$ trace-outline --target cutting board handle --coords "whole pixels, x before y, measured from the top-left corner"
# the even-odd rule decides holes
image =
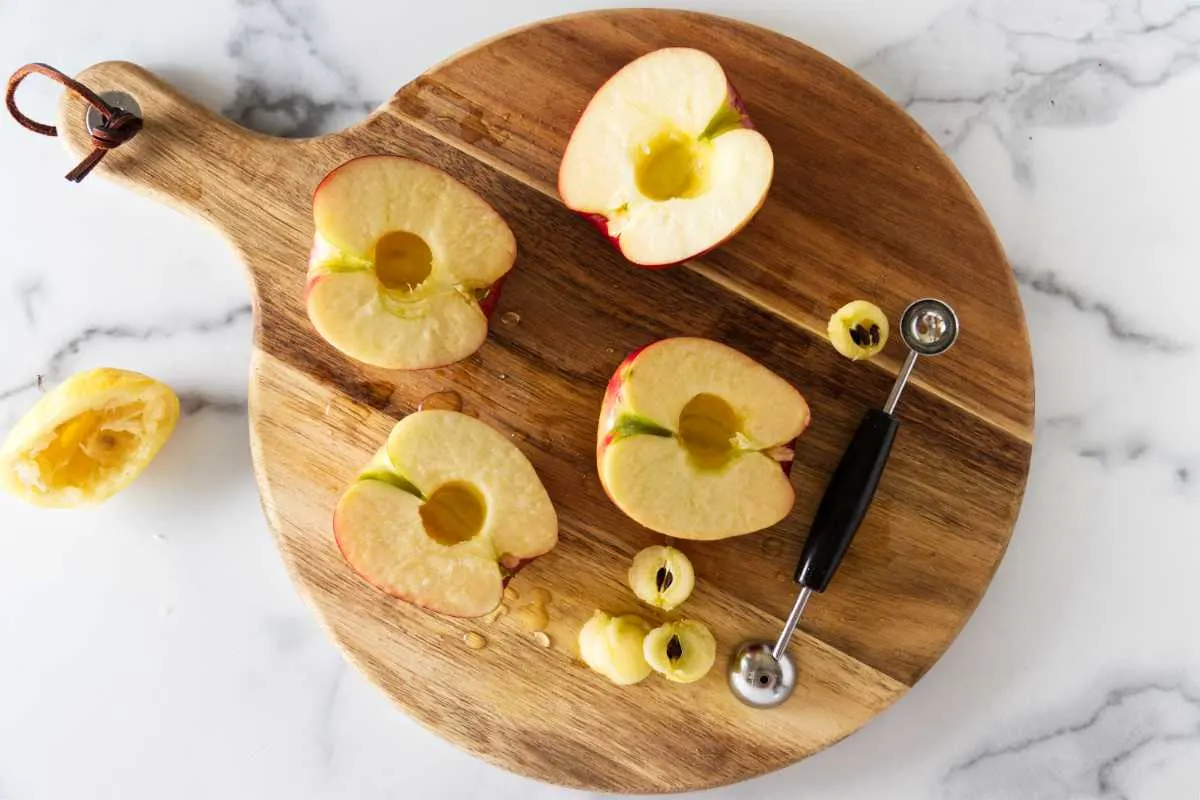
[[[225,232],[267,221],[269,204],[261,202],[264,196],[296,190],[297,170],[286,168],[291,159],[303,158],[307,143],[257,134],[233,123],[195,103],[152,72],[129,62],[111,61],[90,66],[75,78],[98,93],[117,91],[130,95],[138,103],[144,122],[142,130],[129,141],[110,151],[94,172],[204,218]],[[72,92],[63,93],[58,129],[69,150],[80,159],[92,150],[85,120],[88,104]]]

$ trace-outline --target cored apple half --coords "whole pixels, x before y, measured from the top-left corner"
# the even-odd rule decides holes
[[[597,458],[600,479],[612,501],[630,518],[649,529],[681,539],[712,540],[750,533],[774,525],[790,512],[795,494],[783,464],[791,461],[791,443],[806,427],[810,418],[808,405],[796,389],[762,365],[727,345],[700,338],[675,338],[659,341],[631,354],[617,369],[608,386],[600,417]]]
[[[315,234],[309,265],[306,300],[309,317],[319,334],[342,353],[365,363],[385,368],[417,369],[450,364],[471,355],[485,340],[489,322],[480,304],[512,267],[516,252],[515,238],[503,219],[476,193],[439,169],[407,158],[381,155],[357,158],[335,169],[319,184],[313,199]]]
[[[551,550],[557,542],[557,518],[552,504],[531,463],[508,438],[473,417],[453,411],[430,410],[413,413],[396,424],[384,447],[340,499],[333,519],[337,545],[352,568],[381,590],[430,610],[462,618],[486,615],[500,605],[505,578],[516,566]]]
[[[558,189],[563,202],[598,226],[630,262],[647,267],[668,267],[714,248],[737,233],[763,205],[773,174],[773,155],[767,140],[752,128],[749,118],[719,63],[709,54],[690,48],[666,48],[642,56],[621,69],[593,97],[573,131],[560,165]]]

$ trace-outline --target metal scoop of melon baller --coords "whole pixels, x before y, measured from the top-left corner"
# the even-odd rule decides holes
[[[836,468],[818,507],[795,572],[794,581],[801,589],[780,635],[774,642],[759,640],[746,641],[735,650],[728,667],[728,682],[735,696],[752,707],[768,708],[780,705],[793,693],[797,677],[795,665],[785,651],[813,592],[824,592],[865,516],[887,462],[900,421],[893,414],[919,356],[936,356],[946,351],[956,340],[959,329],[957,317],[949,305],[937,299],[922,299],[911,304],[902,315],[900,329],[909,352],[883,408],[868,410]]]

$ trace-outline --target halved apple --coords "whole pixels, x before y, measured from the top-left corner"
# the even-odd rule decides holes
[[[665,339],[634,352],[619,366],[609,384],[601,411],[597,453],[599,478],[612,501],[633,520],[652,530],[683,539],[712,540],[750,533],[776,524],[791,510],[795,495],[784,465],[791,460],[790,444],[807,426],[810,415],[806,401],[791,385],[762,365],[730,347],[704,338]]]
[[[515,262],[515,238],[503,219],[476,193],[437,168],[399,156],[368,156],[352,160],[334,170],[318,186],[313,199],[315,234],[309,265],[306,298],[309,317],[321,336],[343,353],[365,363],[385,368],[418,369],[453,363],[472,354],[487,337],[487,318],[480,301],[494,305],[498,284]]]
[[[476,418],[453,411],[429,410],[414,413],[397,422],[384,447],[340,499],[333,518],[337,547],[354,570],[382,590],[432,611],[464,617],[484,616],[500,605],[506,576],[514,566],[552,550],[557,541],[557,519],[552,503],[530,462],[509,439]]]
[[[773,174],[773,155],[767,140],[751,127],[750,119],[717,60],[700,50],[668,47],[642,56],[621,69],[595,94],[574,129],[560,165],[558,191],[564,203],[596,225],[631,263],[649,267],[671,266],[715,247],[736,234],[755,214],[764,202]]]

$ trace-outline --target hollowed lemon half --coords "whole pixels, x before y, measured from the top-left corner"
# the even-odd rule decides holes
[[[179,414],[179,399],[169,387],[140,373],[104,367],[75,375],[44,396],[19,420],[0,449],[0,488],[37,506],[67,508],[99,504],[127,486],[144,471],[174,430]]]

